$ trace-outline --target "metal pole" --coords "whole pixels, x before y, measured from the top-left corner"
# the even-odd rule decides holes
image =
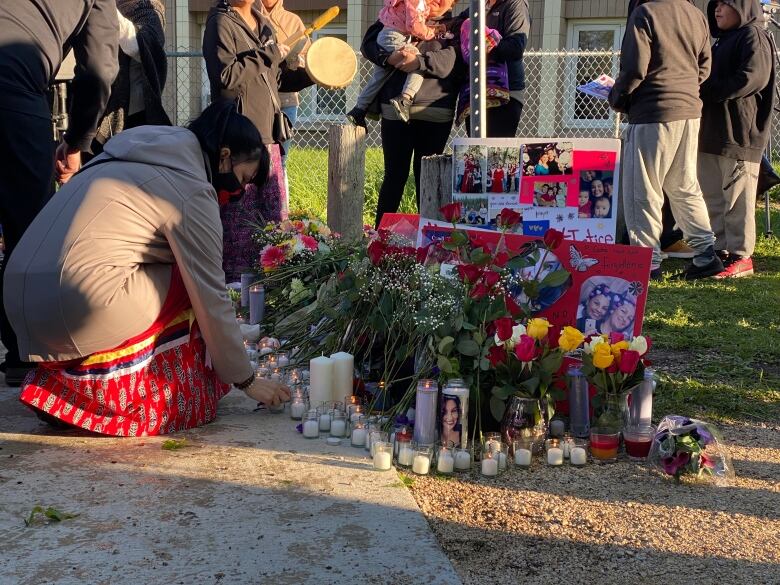
[[[470,85],[470,136],[474,138],[487,138],[486,105],[486,44],[485,33],[486,11],[485,0],[470,0],[470,30],[469,35],[470,57],[469,61]]]

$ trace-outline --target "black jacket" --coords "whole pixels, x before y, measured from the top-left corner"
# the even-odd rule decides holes
[[[502,39],[499,43],[490,53],[490,60],[497,62],[506,62],[508,69],[509,91],[524,90],[526,86],[523,58],[529,35],[531,22],[529,12],[528,0],[498,0],[492,9],[486,13],[486,26],[496,30],[502,35]],[[468,18],[469,11],[465,10],[458,16],[462,19]]]
[[[699,86],[709,76],[711,55],[709,36],[705,16],[689,0],[648,0],[635,7],[630,14],[622,44],[619,73],[609,97],[609,103],[616,111],[628,113],[628,122],[634,124],[668,122],[700,118],[702,105],[699,96]]]
[[[272,26],[259,10],[253,7],[253,12],[259,24],[257,32],[253,32],[240,15],[226,3],[211,9],[207,19],[203,41],[203,53],[210,82],[212,101],[223,99],[240,102],[241,112],[255,124],[265,145],[278,142],[277,137],[273,136],[273,121],[276,110],[270,91],[274,92],[274,100],[279,103],[278,92],[297,92],[313,84],[305,69],[288,70],[282,61]]]
[[[109,98],[111,84],[118,70],[118,26],[115,0],[1,0],[0,5],[0,108],[50,119],[51,115],[46,97],[46,91],[60,67],[64,56],[72,46],[76,62],[75,75],[71,85],[72,108],[69,114],[69,127],[64,140],[71,146],[87,151],[94,136],[98,122],[102,116]]]
[[[726,31],[718,29],[714,16],[716,1],[708,3],[707,14],[712,34],[717,40],[712,49],[712,71],[710,77],[701,87],[701,96],[704,103],[699,141],[701,152],[752,162],[759,162],[768,142],[773,108],[775,71],[772,46],[768,33],[761,27],[762,11],[757,0],[723,0],[735,9],[742,19],[739,28]]]
[[[439,22],[446,25],[453,24],[452,31],[454,38],[447,39],[440,35],[429,41],[424,41],[419,44],[420,55],[418,57],[419,68],[416,72],[423,75],[423,83],[414,100],[415,106],[427,106],[452,110],[454,114],[459,89],[464,79],[464,69],[459,47],[459,25],[463,19],[443,19]],[[382,28],[382,23],[378,21],[367,30],[362,41],[361,52],[365,58],[377,65],[394,69],[394,73],[383,86],[378,97],[380,103],[389,105],[389,100],[398,96],[402,91],[407,74],[386,64],[389,53],[376,43],[378,33]]]

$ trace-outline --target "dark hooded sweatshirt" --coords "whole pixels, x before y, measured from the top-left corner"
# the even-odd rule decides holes
[[[719,30],[714,16],[717,2],[713,0],[708,4],[707,15],[711,32],[716,41],[712,48],[712,70],[710,78],[702,85],[701,96],[704,104],[699,144],[700,152],[756,163],[760,161],[769,138],[773,106],[775,69],[770,38],[762,26],[762,10],[757,0],[723,0],[736,10],[740,17],[740,23],[737,28],[726,31]]]
[[[668,122],[700,118],[702,105],[699,96],[699,86],[708,77],[710,68],[710,42],[706,20],[702,12],[687,0],[649,0],[636,7],[630,14],[621,50],[620,71],[609,97],[609,103],[617,111],[627,113],[629,123],[635,124]]]

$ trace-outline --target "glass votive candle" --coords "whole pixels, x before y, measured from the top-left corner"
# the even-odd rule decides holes
[[[393,451],[393,447],[391,443],[387,441],[381,441],[377,440],[372,444],[373,456],[372,455],[374,470],[385,471],[391,469],[392,465]]]
[[[500,433],[494,432],[483,433],[482,442],[482,451],[484,452],[489,451],[494,448],[497,450],[499,449],[502,442],[502,437]]]
[[[250,361],[254,361],[258,359],[258,353],[256,349],[256,344],[244,340],[244,345],[247,356],[250,360]]]
[[[365,445],[365,449],[370,452],[371,446],[371,439],[372,433],[376,432],[381,430],[381,428],[377,422],[369,420],[369,423],[367,429],[367,436]]]
[[[415,453],[415,447],[410,437],[404,437],[400,439],[397,435],[396,438],[398,451],[397,458],[397,465],[401,467],[408,468],[413,465]]]
[[[256,377],[263,379],[270,379],[271,371],[265,366],[263,362],[261,362],[256,369]]]
[[[318,438],[320,429],[318,410],[314,409],[309,411],[305,416],[302,426],[302,433],[305,438],[310,439]]]
[[[286,403],[282,402],[276,405],[266,405],[268,412],[272,414],[280,414],[284,412],[285,408],[285,404]]]
[[[473,456],[471,448],[465,447],[457,447],[454,451],[454,463],[455,471],[460,472],[467,472],[471,470],[473,460]]]
[[[278,368],[273,368],[270,375],[270,379],[273,381],[281,382],[282,380],[282,373],[281,369],[277,367]]]
[[[574,438],[573,446],[571,447],[569,461],[570,460],[571,465],[578,467],[586,465],[588,457],[588,443],[587,439]]]
[[[361,418],[352,423],[351,428],[351,433],[350,437],[351,441],[351,446],[356,447],[365,447],[368,430],[367,430],[365,421]]]
[[[347,432],[346,414],[342,411],[334,410],[332,414],[330,425],[330,436],[342,438],[346,436]]]
[[[389,442],[389,433],[384,431],[378,430],[374,430],[369,433],[368,440],[370,444],[370,448],[369,450],[372,457],[373,457],[375,450],[375,442]]]
[[[450,442],[445,446],[441,446],[437,452],[436,463],[436,469],[438,473],[445,475],[453,474],[455,466],[454,447],[454,443]]]
[[[623,437],[626,453],[632,461],[644,461],[649,454],[656,431],[655,427],[648,425],[631,425],[623,429]]]
[[[279,367],[278,362],[276,355],[272,354],[269,354],[266,358],[265,362],[268,368],[272,370],[277,368]]]
[[[332,410],[329,405],[323,404],[318,408],[319,422],[319,430],[323,432],[328,432],[330,431],[332,416]]]
[[[491,450],[483,451],[480,464],[480,472],[482,476],[489,477],[496,477],[499,473],[499,465],[498,454]]]
[[[260,356],[266,356],[273,353],[274,349],[271,343],[266,338],[257,343],[257,350]]]
[[[356,420],[365,415],[364,407],[361,405],[355,405],[349,404],[347,410],[350,423],[354,422]]]
[[[566,433],[563,438],[561,442],[561,446],[563,453],[564,459],[569,459],[571,450],[575,446],[574,439],[570,434]]]
[[[283,368],[289,366],[290,362],[289,353],[285,351],[286,352],[277,352],[276,356],[278,368]]]
[[[412,472],[418,475],[426,475],[430,472],[432,459],[433,459],[433,450],[431,446],[418,444],[415,450],[412,465]]]
[[[524,468],[528,468],[532,465],[534,445],[534,439],[531,437],[523,437],[514,441],[513,445],[514,457],[514,461],[515,465]]]
[[[554,466],[558,466],[562,465],[564,460],[563,451],[561,447],[561,443],[559,439],[553,438],[545,441],[546,456],[548,465]]]
[[[608,463],[617,461],[619,445],[620,433],[618,430],[610,428],[603,428],[595,427],[591,429],[591,437],[590,446],[591,452],[594,462],[603,463]]]
[[[307,405],[304,397],[302,393],[294,394],[291,399],[290,412],[291,418],[294,420],[301,420],[303,416],[307,411]]]
[[[291,387],[296,387],[302,384],[302,379],[300,375],[300,372],[297,368],[293,368],[286,372],[285,379],[286,384]]]

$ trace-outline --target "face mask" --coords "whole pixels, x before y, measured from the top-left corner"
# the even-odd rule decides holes
[[[219,205],[222,206],[230,202],[235,202],[239,200],[243,194],[243,187],[233,171],[216,174],[214,180],[214,186],[217,191]]]

